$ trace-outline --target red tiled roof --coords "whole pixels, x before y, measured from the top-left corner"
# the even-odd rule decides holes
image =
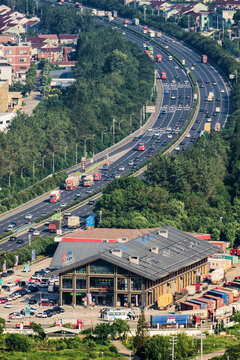
[[[58,38],[56,34],[38,34],[37,36],[40,38],[52,40],[58,40]]]
[[[60,40],[63,39],[77,39],[78,37],[78,35],[76,34],[59,34],[58,36]]]

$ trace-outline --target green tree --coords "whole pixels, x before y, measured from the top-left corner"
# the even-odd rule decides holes
[[[111,333],[111,325],[108,323],[100,323],[102,324],[98,324],[94,329],[94,333],[97,337],[98,339],[105,340],[108,338]]]
[[[138,355],[142,358],[144,358],[145,351],[145,347],[147,343],[149,335],[148,334],[148,322],[146,321],[144,309],[141,309],[141,312],[139,316],[136,333],[134,338],[133,341],[134,348],[135,348]]]
[[[34,322],[32,322],[31,327],[34,331],[38,333],[38,336],[42,339],[46,338],[45,337],[45,333],[43,329],[42,325]]]
[[[121,319],[116,319],[118,320],[115,320],[111,327],[111,329],[112,333],[116,336],[121,339],[126,339],[127,337],[128,332],[130,331],[130,327],[128,323],[125,321]]]
[[[30,343],[27,336],[18,334],[7,334],[5,339],[5,343],[8,350],[12,351],[23,352],[28,352],[30,348]]]

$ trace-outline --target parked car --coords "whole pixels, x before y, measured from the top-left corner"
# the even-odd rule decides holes
[[[36,317],[44,318],[47,318],[48,317],[46,313],[42,312],[38,313],[37,312]]]
[[[20,319],[24,318],[24,314],[23,316],[20,312],[13,312],[11,313],[10,313],[8,317],[11,319]]]
[[[11,308],[13,304],[11,303],[6,303],[4,306],[4,308]]]
[[[57,312],[55,313],[59,313],[57,314],[62,313],[66,312],[65,311],[64,309],[59,306],[55,306],[57,307],[53,307],[53,310]]]
[[[13,275],[14,274],[14,270],[7,270],[7,272],[9,275]]]

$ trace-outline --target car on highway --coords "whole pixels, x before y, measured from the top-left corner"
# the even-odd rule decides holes
[[[216,101],[220,101],[222,100],[218,97],[217,96]]]
[[[119,171],[124,171],[125,169],[125,167],[124,166],[120,166],[119,169]]]
[[[116,174],[115,177],[115,179],[118,179],[122,176],[120,174]]]
[[[134,141],[138,141],[138,137],[134,137],[133,140]]]
[[[41,215],[41,217],[45,217],[48,213],[47,212],[43,212]]]
[[[11,237],[10,235],[9,241],[17,241],[17,237],[12,235]]]
[[[161,114],[166,114],[168,112],[164,109],[162,109],[161,112]]]
[[[40,235],[40,231],[36,230],[34,230],[33,235],[34,236],[39,236]]]
[[[171,97],[171,100],[175,100],[176,98],[175,94],[174,96],[173,94]]]
[[[10,224],[9,224],[6,230],[8,232],[14,231],[13,230],[16,225],[16,223],[12,223]]]
[[[69,211],[65,211],[67,212],[64,212],[64,214],[67,218],[68,217],[72,216],[72,213]]]
[[[64,202],[60,204],[60,207],[65,207],[67,204]]]
[[[94,205],[95,201],[94,200],[90,200],[88,203],[88,205]]]
[[[168,138],[172,138],[173,137],[172,134],[168,134]]]
[[[152,153],[148,153],[147,156],[148,157],[152,157],[153,156]]]
[[[64,309],[59,306],[55,306],[57,307],[53,307],[53,311],[57,311],[55,312],[57,313],[60,314],[58,313],[63,313],[66,311]]]
[[[88,189],[86,192],[87,194],[91,194],[92,193],[92,189]]]
[[[191,66],[191,70],[195,70],[195,67],[193,66]]]
[[[129,166],[132,166],[134,163],[133,159],[132,161],[131,159],[128,163]]]
[[[31,220],[32,218],[32,214],[26,214],[25,217],[26,220]]]
[[[22,239],[17,239],[16,243],[19,244],[25,243],[24,242],[24,240]]]
[[[225,90],[223,89],[220,90],[221,93],[225,93]]]
[[[180,151],[180,147],[178,146],[176,147],[175,148],[176,151]]]
[[[164,94],[169,94],[169,90],[168,89],[164,89]]]
[[[28,232],[32,233],[36,230],[35,229],[31,227],[32,228],[29,228]]]
[[[190,138],[191,136],[188,132],[186,135],[186,138]]]
[[[77,192],[75,195],[75,199],[77,199],[81,197],[81,193]]]

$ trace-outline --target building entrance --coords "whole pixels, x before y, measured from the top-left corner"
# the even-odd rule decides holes
[[[92,294],[91,292],[92,298],[92,302],[96,304],[96,305],[105,306],[114,306],[113,301],[113,293],[101,293],[93,292]]]

